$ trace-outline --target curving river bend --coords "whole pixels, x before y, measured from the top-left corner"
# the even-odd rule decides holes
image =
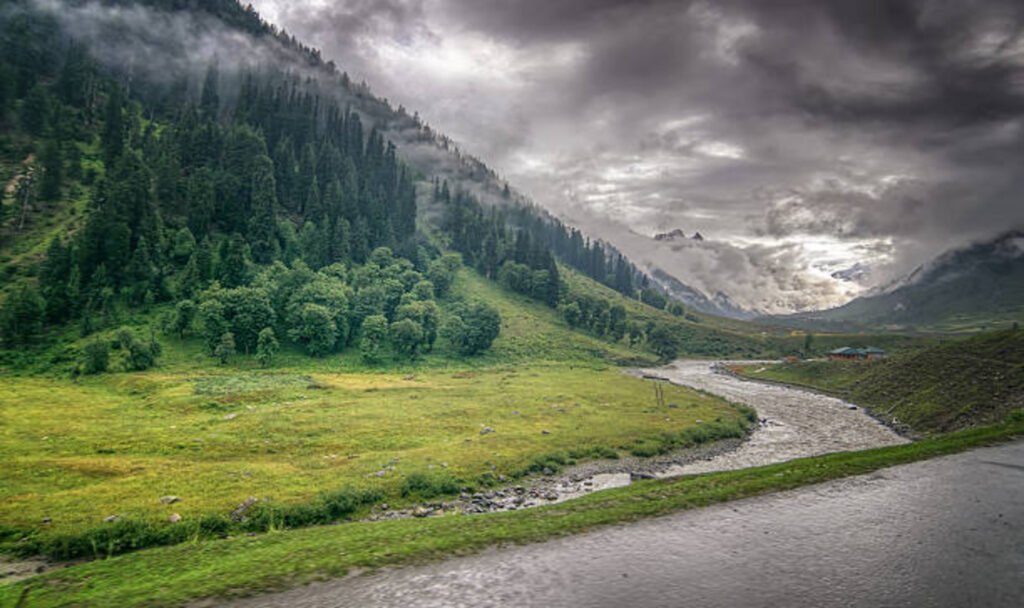
[[[261,608],[284,605],[300,608],[438,606],[668,607],[681,606],[1024,606],[1024,441],[886,469],[866,475],[680,513],[527,546],[494,548],[481,554],[312,585],[283,593],[234,602],[234,608]],[[695,462],[670,466],[661,475],[690,473],[761,465],[810,455],[904,443],[905,439],[845,402],[805,391],[746,381],[713,372],[708,361],[679,361],[663,369],[641,370],[754,407],[765,421],[749,440],[735,450]]]
[[[716,362],[705,360],[679,360],[667,366],[655,369],[629,370],[630,374],[661,379],[718,395],[732,402],[746,405],[756,409],[761,422],[745,441],[729,441],[650,458],[625,457],[618,460],[589,462],[571,468],[563,473],[533,480],[525,486],[513,486],[461,497],[454,501],[431,505],[429,515],[457,512],[467,514],[522,509],[574,499],[595,491],[628,485],[634,477],[666,477],[760,466],[793,459],[842,451],[852,451],[904,443],[908,441],[848,402],[816,393],[782,386],[744,380],[716,371]],[[374,515],[370,519],[398,519],[412,517],[418,509],[411,508]]]
[[[763,421],[747,441],[734,450],[693,463],[671,466],[658,476],[671,476],[760,466],[793,459],[835,452],[860,450],[904,443],[908,441],[858,408],[845,401],[808,391],[777,385],[744,380],[715,371],[713,362],[694,360],[679,360],[665,367],[641,372],[645,374],[666,378],[674,383],[709,392],[733,402],[753,407]]]

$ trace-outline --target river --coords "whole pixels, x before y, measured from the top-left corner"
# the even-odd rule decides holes
[[[714,370],[711,361],[679,360],[666,367],[642,371],[647,374],[666,378],[672,382],[715,394],[733,402],[753,407],[763,421],[747,441],[734,450],[716,455],[711,458],[666,468],[658,476],[670,476],[745,468],[833,452],[860,450],[904,443],[909,441],[871,417],[860,408],[842,400],[809,391],[779,385],[743,380]]]
[[[628,485],[633,478],[667,477],[760,466],[802,457],[900,444],[908,441],[852,404],[813,392],[779,385],[743,380],[716,370],[716,362],[705,360],[679,360],[670,365],[655,369],[629,370],[632,375],[655,377],[718,395],[731,401],[752,407],[757,411],[760,422],[745,441],[728,441],[649,458],[639,458],[626,455],[618,459],[586,462],[558,474],[533,479],[520,486],[511,486],[460,497],[448,502],[375,514],[371,520],[411,518],[415,513],[435,515],[458,513],[469,514],[520,509],[570,500],[595,491]]]
[[[1024,600],[1024,442],[907,465],[761,498],[743,500],[523,547],[508,547],[428,565],[384,571],[237,602],[233,608],[260,608],[283,605],[305,608],[356,606],[521,606],[652,607],[685,606],[1020,606]],[[733,450],[713,452],[704,458],[669,462],[653,471],[658,477],[757,466],[805,456],[899,444],[907,441],[851,404],[808,391],[748,381],[715,372],[710,362],[683,360],[663,368],[641,371],[754,407],[762,421],[749,439]],[[618,472],[619,483],[628,483],[629,473]]]
[[[506,547],[432,564],[351,577],[233,603],[233,608],[446,607],[532,606],[602,608],[702,607],[957,607],[961,606],[1016,607],[1024,603],[1024,441],[911,464],[764,497],[732,502],[528,546]]]

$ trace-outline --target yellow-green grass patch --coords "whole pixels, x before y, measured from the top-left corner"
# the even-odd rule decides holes
[[[319,492],[349,485],[382,490],[392,502],[401,502],[397,492],[404,475],[434,467],[471,482],[486,473],[514,475],[541,454],[598,448],[622,449],[694,426],[697,420],[738,420],[742,415],[723,400],[680,387],[665,385],[665,400],[678,408],[657,407],[651,384],[616,371],[555,365],[474,369],[470,372],[442,370],[403,374],[284,374],[272,371],[212,374],[122,374],[72,381],[9,377],[0,388],[0,455],[6,463],[0,475],[0,523],[18,529],[42,528],[42,534],[57,534],[101,524],[103,517],[114,515],[166,520],[172,512],[189,518],[209,513],[225,514],[250,495],[283,503],[308,501]],[[165,494],[183,498],[171,506],[159,503]]]

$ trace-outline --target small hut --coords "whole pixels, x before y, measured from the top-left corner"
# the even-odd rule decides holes
[[[845,361],[868,360],[880,359],[886,357],[886,352],[882,349],[875,347],[858,348],[852,347],[843,347],[830,351],[828,354],[829,359],[835,361]]]

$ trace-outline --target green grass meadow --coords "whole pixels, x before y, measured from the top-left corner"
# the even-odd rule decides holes
[[[230,598],[291,587],[318,580],[340,577],[355,571],[416,562],[475,551],[494,544],[533,542],[589,529],[830,480],[1018,438],[1024,433],[1024,423],[1018,417],[1001,425],[968,430],[906,445],[803,459],[752,469],[640,482],[560,504],[526,510],[466,517],[456,516],[411,520],[364,522],[176,545],[80,564],[0,587],[0,606],[183,606],[202,598]]]
[[[406,474],[442,468],[468,483],[489,472],[512,476],[540,454],[597,448],[628,449],[635,442],[694,427],[696,420],[739,419],[738,411],[720,399],[678,387],[666,387],[666,400],[681,406],[677,409],[657,408],[651,384],[613,370],[541,366],[452,372],[355,374],[227,373],[217,375],[145,373],[84,380],[77,383],[34,378],[10,378],[0,387],[0,455],[6,463],[0,475],[0,520],[7,526],[56,534],[102,523],[104,516],[117,515],[166,520],[172,512],[188,518],[210,513],[227,513],[250,495],[285,503],[308,500],[318,492],[346,486],[374,487],[393,497]],[[161,505],[160,496],[181,496],[179,504]],[[496,431],[481,435],[486,426]]]

